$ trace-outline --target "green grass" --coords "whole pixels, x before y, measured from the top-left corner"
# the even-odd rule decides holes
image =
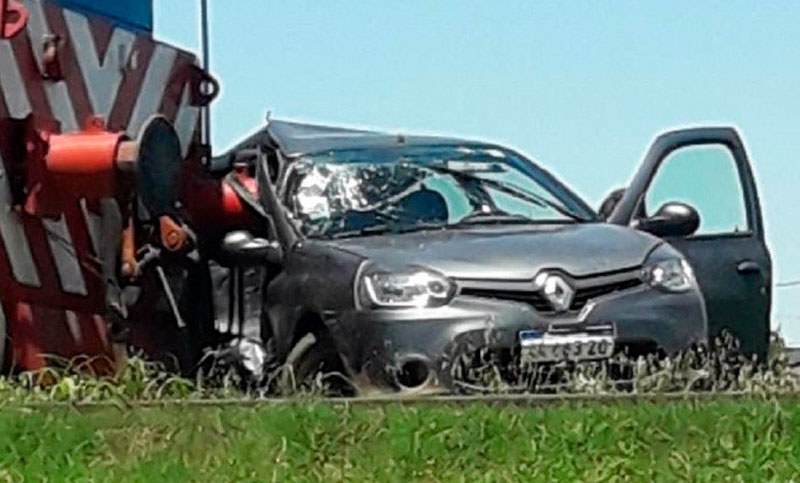
[[[116,377],[99,377],[85,370],[80,360],[66,362],[64,367],[0,378],[0,481],[468,481],[605,481],[609,480],[670,481],[800,481],[800,373],[788,369],[779,346],[765,366],[756,366],[731,356],[724,348],[706,355],[693,353],[663,360],[643,359],[633,361],[633,393],[664,393],[689,395],[686,391],[700,391],[706,396],[672,402],[645,399],[590,404],[574,402],[543,408],[499,407],[485,403],[459,406],[429,403],[407,406],[397,403],[378,405],[327,404],[303,395],[293,404],[216,407],[168,403],[172,401],[243,399],[252,403],[268,394],[256,389],[243,391],[233,372],[218,377],[183,379],[163,370],[161,366],[134,357]],[[563,393],[618,394],[602,365],[586,365],[567,373]],[[711,399],[715,393],[733,390],[749,394],[745,399]],[[477,374],[494,388],[493,370]],[[101,406],[67,406],[99,402]],[[496,393],[509,392],[498,385]]]
[[[787,481],[800,475],[800,408],[794,399],[775,400],[753,397],[739,400],[619,403],[590,405],[574,403],[544,408],[495,407],[484,404],[461,406],[433,405],[350,406],[305,402],[289,405],[228,408],[177,406],[147,409],[62,409],[34,410],[8,406],[0,412],[0,481],[342,481],[577,481],[635,480],[756,481]]]

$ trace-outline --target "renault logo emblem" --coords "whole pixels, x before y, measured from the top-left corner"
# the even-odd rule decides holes
[[[575,293],[575,289],[571,287],[569,283],[561,276],[557,274],[545,273],[541,273],[536,278],[534,283],[551,305],[557,312],[564,312],[568,311],[572,303]]]

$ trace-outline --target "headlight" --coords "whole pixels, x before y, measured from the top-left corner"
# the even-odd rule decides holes
[[[358,282],[358,288],[359,300],[362,306],[406,308],[415,307],[437,307],[447,304],[452,298],[455,293],[455,285],[446,277],[433,271],[417,267],[410,267],[394,271],[382,270],[369,270],[361,276]]]
[[[684,292],[689,290],[695,283],[693,271],[690,265],[685,259],[679,258],[670,258],[649,263],[645,270],[645,277],[651,286],[670,292]]]

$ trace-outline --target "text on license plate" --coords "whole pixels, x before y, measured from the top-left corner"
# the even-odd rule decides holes
[[[587,360],[608,358],[612,356],[614,349],[614,338],[606,335],[592,335],[580,333],[570,334],[549,334],[536,331],[522,331],[519,335],[521,347],[522,362],[550,362],[566,360]]]

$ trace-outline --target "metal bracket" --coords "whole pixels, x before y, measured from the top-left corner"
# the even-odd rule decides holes
[[[198,107],[204,107],[209,105],[219,94],[220,88],[218,81],[212,76],[197,66],[191,66],[191,76],[190,80],[191,86],[191,105]]]
[[[16,0],[0,0],[0,39],[9,39],[14,37],[22,31],[26,27],[29,16],[27,8]]]

